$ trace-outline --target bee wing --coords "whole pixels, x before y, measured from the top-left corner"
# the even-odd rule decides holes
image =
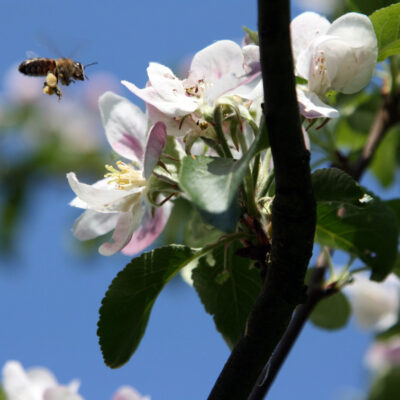
[[[36,52],[29,50],[25,52],[26,59],[39,58],[39,56]]]

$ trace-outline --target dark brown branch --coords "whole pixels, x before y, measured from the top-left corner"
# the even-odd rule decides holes
[[[264,109],[275,169],[276,194],[272,210],[272,248],[266,277],[263,288],[249,317],[245,333],[233,350],[208,399],[242,400],[247,399],[258,377],[285,331],[295,308],[305,298],[304,277],[312,251],[316,218],[314,198],[312,192],[308,152],[305,148],[300,122],[295,90],[289,31],[290,11],[288,0],[258,0],[259,32],[261,63],[265,96]]]
[[[259,378],[258,383],[254,388],[248,400],[261,400],[265,397],[272,385],[281,367],[286,359],[297,339],[314,308],[319,302],[329,294],[323,286],[325,272],[328,266],[326,257],[324,252],[320,252],[315,268],[310,279],[307,295],[307,299],[305,303],[299,306],[284,335],[276,350],[265,368]]]

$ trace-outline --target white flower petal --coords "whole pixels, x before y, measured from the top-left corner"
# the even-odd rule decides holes
[[[182,118],[177,118],[171,117],[161,112],[155,107],[150,104],[147,104],[147,109],[149,120],[151,124],[159,122],[163,122],[166,126],[168,136],[172,136],[179,137],[189,134],[193,132],[200,132],[201,128],[198,126],[190,115],[186,117]]]
[[[221,41],[218,41],[198,52],[194,57],[192,61],[188,79],[190,81],[204,80],[208,83],[213,83],[215,82],[225,75],[233,75],[237,77],[242,77],[245,73],[243,66],[244,62],[244,58],[241,47],[233,41],[225,40]]]
[[[299,102],[300,113],[308,119],[323,118],[335,118],[339,117],[339,112],[334,108],[322,102],[322,101],[314,92],[310,92],[307,88],[297,85],[296,89],[298,104]]]
[[[145,140],[145,136],[147,132],[147,122],[146,117],[142,110],[125,98],[110,92],[105,92],[99,99],[99,105],[100,113],[108,141],[115,152],[128,159],[137,162],[140,166],[143,159],[144,146]]]
[[[92,239],[105,234],[109,232],[114,229],[117,223],[119,217],[119,213],[102,213],[92,210],[86,210],[75,222],[73,229],[74,234],[76,238],[83,241]]]
[[[129,207],[132,200],[135,197],[144,190],[144,186],[132,188],[128,190],[122,190],[115,188],[111,182],[107,188],[105,185],[109,179],[104,179],[95,183],[94,185],[90,185],[82,183],[77,179],[76,174],[71,172],[66,175],[71,188],[80,199],[82,201],[87,204],[87,208],[100,212],[113,212],[126,211]]]
[[[195,111],[199,105],[197,99],[192,97],[179,95],[174,96],[173,92],[168,100],[167,100],[158,92],[156,88],[149,86],[143,89],[138,88],[136,85],[127,81],[121,81],[121,83],[137,96],[147,103],[152,105],[165,114],[172,117],[177,117],[185,115]]]
[[[197,267],[199,259],[196,259],[192,261],[182,269],[181,269],[180,273],[183,280],[186,283],[190,286],[193,286],[192,271]]]
[[[357,320],[361,328],[368,330],[378,331],[382,331],[387,329],[397,322],[399,313],[400,291],[400,280],[392,273],[385,281],[381,283],[373,282],[362,276],[356,275],[353,283],[346,288],[346,292],[349,294],[352,306]]]
[[[377,40],[373,26],[369,18],[363,14],[355,13],[348,13],[334,21],[328,30],[327,35],[340,39],[344,45],[342,55],[338,49],[338,43],[329,41],[326,44],[326,55],[332,54],[336,58],[336,62],[339,66],[337,76],[330,78],[332,88],[343,93],[349,94],[357,92],[367,85],[371,79],[375,69],[378,53]],[[328,75],[329,73],[329,63],[328,65]],[[335,45],[335,49],[331,48]]]
[[[296,62],[300,54],[307,49],[312,40],[321,35],[325,34],[331,25],[327,19],[313,12],[304,12],[293,19],[290,25],[293,55],[295,62]],[[303,70],[299,64],[299,70],[295,71],[301,76],[307,79],[308,73],[308,66]]]
[[[51,388],[50,388],[45,391],[43,398],[43,400],[84,400],[80,395],[72,391],[67,387],[63,386],[59,386]]]
[[[117,393],[113,396],[113,400],[151,400],[150,396],[141,396],[139,392],[130,386],[123,386],[118,389]]]
[[[3,368],[3,386],[8,400],[18,400],[22,399],[27,400],[42,400],[44,391],[48,388],[57,385],[57,381],[53,374],[48,370],[44,368],[32,368],[26,372],[19,361],[7,361]]]
[[[112,255],[118,252],[123,248],[124,248],[131,238],[133,233],[138,226],[142,218],[144,212],[142,202],[140,198],[140,201],[136,202],[132,207],[130,211],[119,214],[119,218],[113,234],[113,243],[106,242],[102,244],[99,248],[99,252],[101,255],[108,256]]]

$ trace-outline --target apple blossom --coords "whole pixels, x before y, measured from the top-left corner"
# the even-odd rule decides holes
[[[151,396],[142,396],[138,391],[133,388],[129,386],[122,386],[122,388],[121,386],[115,395],[114,395],[112,400],[151,400]]]
[[[354,276],[354,282],[344,289],[349,296],[356,319],[362,329],[376,331],[382,331],[387,329],[393,325],[398,321],[400,298],[400,279],[394,274],[390,274],[382,283],[371,281],[366,277],[358,274]]]
[[[296,75],[308,80],[307,85],[298,86],[298,99],[303,109],[303,113],[307,118],[326,117],[330,118],[337,117],[338,113],[333,107],[323,106],[321,100],[330,89],[346,94],[358,92],[369,83],[374,73],[378,53],[376,36],[372,23],[367,16],[357,13],[349,13],[342,16],[330,24],[328,20],[313,12],[305,12],[296,17],[291,23],[292,45]]]
[[[103,179],[90,186],[79,181],[74,173],[67,174],[68,182],[77,196],[70,205],[87,210],[75,221],[74,234],[79,240],[88,240],[107,233],[113,230],[113,243],[106,242],[100,246],[99,251],[102,255],[111,255],[121,250],[127,254],[134,254],[141,251],[153,242],[163,229],[168,219],[170,208],[168,204],[157,209],[154,214],[150,211],[150,206],[146,201],[146,194],[148,186],[148,180],[166,144],[166,126],[161,122],[156,123],[150,130],[147,139],[147,118],[141,110],[126,99],[111,92],[106,92],[99,100],[100,111],[107,138],[114,151],[130,162],[117,161],[117,168],[110,166],[106,166],[108,172]]]
[[[396,335],[384,341],[379,340],[375,342],[368,348],[364,361],[366,366],[370,369],[375,371],[379,371],[394,366],[400,366],[400,336]]]
[[[3,368],[3,384],[6,400],[84,400],[77,392],[79,388],[79,381],[74,380],[67,386],[60,385],[52,373],[48,369],[40,367],[32,368],[26,371],[18,361],[11,360],[6,362]]]
[[[168,129],[168,135],[183,136],[193,131],[211,136],[214,130],[206,121],[207,117],[212,115],[214,107],[221,97],[225,96],[237,87],[253,80],[260,73],[256,66],[255,46],[249,47],[243,52],[239,45],[229,40],[223,40],[215,43],[198,52],[193,58],[187,79],[179,80],[168,67],[152,62],[147,69],[149,81],[146,87],[141,89],[132,83],[125,81],[121,82],[136,95],[146,102],[148,108],[150,106],[154,120],[161,120],[168,125],[165,120],[166,117],[173,120],[175,124],[174,130],[170,125]],[[158,110],[158,116],[154,115]]]

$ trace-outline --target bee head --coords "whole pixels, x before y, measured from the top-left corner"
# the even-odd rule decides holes
[[[73,78],[76,80],[84,80],[85,78],[83,65],[79,62],[74,62],[74,67]]]

